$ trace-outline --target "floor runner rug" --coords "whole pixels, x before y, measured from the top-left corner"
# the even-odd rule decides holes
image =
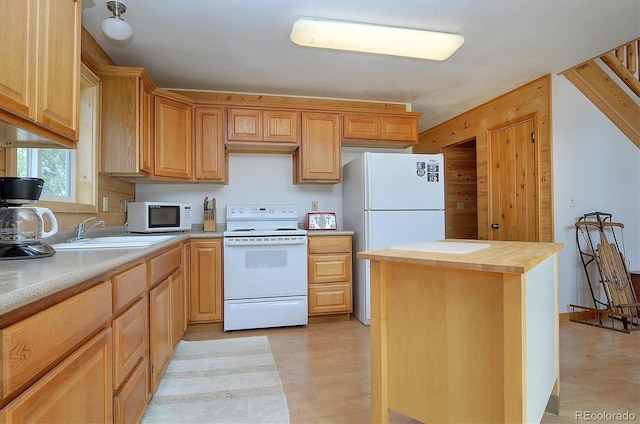
[[[287,402],[267,337],[261,336],[204,341],[181,341],[165,373],[142,421],[143,424],[203,423],[271,423],[275,424],[289,423],[289,412]]]

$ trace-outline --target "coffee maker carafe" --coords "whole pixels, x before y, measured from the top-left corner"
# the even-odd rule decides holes
[[[45,181],[39,178],[13,177],[0,177],[0,260],[17,259],[27,259],[52,256],[55,252],[52,247],[42,241],[43,238],[49,237],[57,233],[58,229],[57,221],[54,214],[47,208],[22,206],[36,203],[40,196]],[[44,216],[48,218],[51,227],[49,231],[44,230]]]

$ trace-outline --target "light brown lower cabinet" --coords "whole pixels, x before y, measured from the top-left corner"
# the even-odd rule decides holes
[[[308,241],[308,293],[309,303],[308,307],[310,316],[348,313],[352,313],[352,240],[350,235],[340,236],[309,236]]]
[[[112,330],[108,327],[91,339],[10,403],[0,411],[0,423],[34,423],[38,422],[49,423],[107,423],[113,421],[111,363]]]
[[[149,291],[150,323],[150,340],[149,338],[151,369],[151,394],[155,393],[160,380],[170,360],[173,350],[173,343],[171,333],[172,328],[171,321],[171,276]]]
[[[187,294],[184,284],[184,277],[183,252],[188,244],[180,243],[142,262],[132,263],[130,268],[113,274],[107,280],[56,304],[0,329],[0,341],[2,362],[0,372],[0,423],[54,422],[85,423],[136,423],[140,422],[178,343],[185,332],[185,306]]]
[[[171,305],[170,316],[171,330],[172,352],[176,348],[184,333],[184,296],[183,273],[182,268],[178,268],[171,276],[170,289]]]
[[[190,273],[190,323],[215,322],[223,321],[222,273],[222,239],[217,239],[191,240],[190,256],[191,258]]]
[[[118,389],[136,366],[145,359],[148,349],[148,310],[146,298],[141,297],[139,300],[120,316],[114,320],[112,324],[113,334],[114,356],[114,390]]]
[[[146,410],[149,400],[149,364],[146,356],[143,361],[138,364],[134,371],[114,397],[113,399],[114,415],[114,424],[128,424],[140,422]]]

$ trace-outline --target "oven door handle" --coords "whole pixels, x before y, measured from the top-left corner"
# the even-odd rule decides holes
[[[267,236],[263,237],[224,237],[224,246],[258,246],[281,245],[298,245],[307,243],[307,236],[276,236],[272,237]]]

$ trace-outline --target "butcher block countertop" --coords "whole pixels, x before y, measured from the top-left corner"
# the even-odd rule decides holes
[[[442,241],[418,243],[400,246],[393,246],[389,248],[356,253],[359,259],[381,260],[395,262],[413,263],[422,265],[481,271],[507,273],[526,273],[544,260],[562,249],[563,244],[557,243],[529,242],[447,239]],[[473,246],[479,250],[464,252],[466,246]],[[437,249],[437,243],[442,243],[442,249]]]

